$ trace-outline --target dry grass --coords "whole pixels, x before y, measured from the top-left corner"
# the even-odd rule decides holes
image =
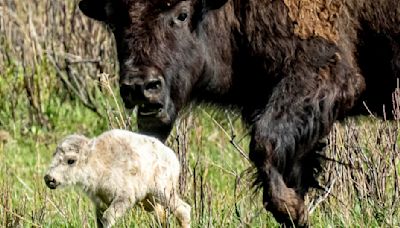
[[[63,89],[70,97],[77,98],[87,107],[102,117],[106,115],[104,111],[104,103],[98,100],[98,87],[99,75],[105,72],[116,72],[116,65],[112,40],[104,26],[88,19],[82,15],[77,7],[77,1],[47,0],[32,0],[28,1],[7,0],[0,2],[0,68],[2,72],[7,71],[15,77],[6,78],[6,83],[14,84],[15,78],[22,77],[22,81],[10,89],[16,93],[3,93],[11,102],[20,92],[26,92],[30,106],[33,120],[43,125],[47,123],[42,103],[49,95],[47,86],[56,86],[55,90]]]
[[[360,216],[362,224],[377,223],[370,225],[391,226],[399,225],[400,211],[398,206],[400,193],[399,190],[400,179],[398,174],[399,170],[400,155],[398,146],[399,126],[399,120],[391,121],[374,120],[368,119],[356,120],[353,119],[346,121],[345,125],[336,125],[329,137],[330,145],[327,153],[329,157],[340,162],[328,162],[325,171],[324,179],[334,183],[331,189],[332,196],[322,205],[325,210],[334,213],[332,206],[337,205],[340,209],[341,215],[345,221],[351,221],[354,216]]]

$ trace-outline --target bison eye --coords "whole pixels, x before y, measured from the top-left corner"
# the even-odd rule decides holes
[[[67,162],[68,165],[73,165],[76,161],[76,159],[68,159]]]
[[[183,22],[186,20],[188,15],[186,14],[188,13],[180,13],[177,18],[179,20]]]

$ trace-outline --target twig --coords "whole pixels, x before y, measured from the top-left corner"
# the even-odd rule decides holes
[[[314,212],[318,205],[320,204],[327,199],[329,195],[330,195],[334,185],[336,181],[336,178],[334,178],[331,183],[329,187],[325,192],[325,194],[321,197],[319,197],[316,201],[314,205],[310,205],[309,209],[308,207],[309,215],[310,215]]]
[[[239,153],[248,161],[250,161],[248,157],[242,149],[236,143],[234,139],[236,137],[233,135],[229,135],[227,131],[213,118],[210,114],[203,109],[202,111],[206,114],[206,116],[210,118],[222,131],[229,139],[230,142]]]
[[[50,202],[50,203],[59,213],[64,219],[67,219],[67,217],[65,213],[65,212],[62,211],[53,201],[46,197],[46,199],[45,197],[46,201]]]
[[[363,104],[365,108],[366,108],[368,113],[369,113],[370,117],[371,117],[376,120],[377,118],[373,113],[368,107],[365,101],[363,101]]]

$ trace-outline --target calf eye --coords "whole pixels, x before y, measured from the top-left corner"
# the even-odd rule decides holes
[[[67,162],[68,165],[72,165],[77,161],[74,159],[68,159]]]
[[[180,13],[177,18],[178,20],[182,21],[182,22],[186,20],[188,15],[186,14],[188,13]]]

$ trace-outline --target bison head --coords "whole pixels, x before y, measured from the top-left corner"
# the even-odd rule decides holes
[[[201,40],[204,35],[199,28],[205,14],[224,5],[228,0],[82,0],[79,5],[82,12],[89,17],[106,23],[113,31],[117,47],[118,58],[120,67],[120,93],[127,109],[138,106],[138,128],[143,133],[153,135],[164,141],[168,135],[178,112],[189,100],[194,86],[204,73],[205,53],[206,47]]]

